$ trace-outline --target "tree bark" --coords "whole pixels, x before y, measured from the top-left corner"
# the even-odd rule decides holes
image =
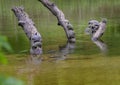
[[[90,20],[88,24],[88,26],[85,31],[85,33],[91,35],[91,39],[93,42],[94,43],[99,47],[102,52],[106,53],[107,51],[107,45],[100,39],[104,32],[105,32],[107,20],[105,19],[104,19],[100,22],[99,22],[96,20]]]
[[[29,39],[31,44],[30,53],[30,54],[34,55],[38,55],[42,54],[42,39],[40,34],[37,30],[33,21],[31,20],[26,12],[24,12],[24,8],[22,7],[13,7],[12,10],[17,18],[18,20],[18,25],[22,27],[25,33]]]
[[[106,19],[104,19],[99,23],[99,27],[97,31],[93,34],[92,39],[94,41],[99,40],[97,39],[101,39],[100,38],[103,34],[105,31],[106,27],[106,23],[107,23]]]
[[[75,36],[75,34],[73,30],[73,27],[70,23],[65,17],[63,12],[61,10],[60,11],[56,5],[48,0],[39,0],[40,2],[52,12],[52,14],[56,16],[58,21],[58,25],[61,25],[63,27],[66,34],[67,38],[69,42],[75,42],[76,41]]]
[[[100,49],[102,53],[107,53],[107,45],[100,39],[104,32],[105,32],[107,20],[105,19],[104,19],[99,23],[99,27],[97,31],[93,34],[92,39],[93,43],[95,43]]]

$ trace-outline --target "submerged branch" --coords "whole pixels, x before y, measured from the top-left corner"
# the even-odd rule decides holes
[[[105,19],[103,20],[99,23],[99,27],[93,35],[92,37],[92,41],[93,39],[94,41],[100,39],[100,38],[103,34],[105,32],[106,26],[107,21]]]
[[[107,20],[105,19],[104,19],[100,22],[96,21],[98,20],[93,20],[89,21],[88,25],[88,29],[87,27],[85,31],[86,33],[91,35],[91,39],[93,42],[94,43],[99,47],[102,52],[106,53],[107,51],[107,45],[100,39],[103,34],[104,34],[106,27]]]
[[[58,21],[58,25],[61,25],[63,27],[66,34],[67,38],[69,42],[75,42],[76,41],[75,36],[75,34],[73,30],[73,27],[70,23],[65,17],[64,13],[53,3],[48,0],[39,0],[40,2],[52,12],[52,14],[56,16]]]
[[[13,7],[12,10],[17,18],[18,20],[18,25],[22,27],[25,33],[29,39],[30,40],[31,46],[30,53],[33,55],[38,55],[42,54],[42,39],[40,34],[37,30],[35,26],[33,21],[31,20],[26,12],[24,12],[24,8],[22,7]]]

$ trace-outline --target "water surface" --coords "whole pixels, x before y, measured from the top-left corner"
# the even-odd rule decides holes
[[[57,21],[56,17],[51,14],[41,3],[36,0],[0,0],[0,34],[7,36],[10,44],[14,50],[14,54],[6,54],[9,61],[9,64],[5,66],[3,65],[0,66],[0,73],[5,75],[14,76],[19,79],[25,81],[26,85],[120,85],[120,69],[119,65],[120,59],[120,17],[120,0],[98,0],[100,1],[94,0],[63,0],[65,1],[57,0],[53,0],[57,5],[64,13],[66,17],[71,23],[74,27],[74,30],[76,34],[76,44],[67,43],[65,33],[62,27],[57,26]],[[29,41],[26,36],[23,30],[18,26],[18,22],[15,16],[10,9],[15,6],[24,6],[25,10],[29,15],[35,23],[36,27],[41,34],[43,39],[43,44],[42,48],[44,53],[39,57],[31,58],[29,55]],[[91,41],[90,36],[85,35],[84,31],[87,26],[89,20],[94,19],[99,20],[100,22],[101,18],[107,18],[107,28],[104,34],[101,39],[107,47],[107,52],[102,52],[100,48],[96,44]]]

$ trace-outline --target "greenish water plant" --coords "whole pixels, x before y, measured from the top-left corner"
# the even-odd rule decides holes
[[[13,51],[9,43],[8,42],[7,37],[3,36],[0,36],[0,63],[5,64],[7,64],[7,59],[5,57],[3,50],[4,49],[9,52],[13,52]]]
[[[4,51],[1,49],[4,49],[10,52],[14,52],[13,51],[10,45],[11,44],[9,44],[6,36],[0,36],[0,63],[3,64],[8,64],[7,60],[4,54]],[[17,79],[13,77],[6,77],[2,75],[0,75],[0,85],[24,85],[22,81]]]
[[[13,77],[10,77],[0,76],[0,85],[24,85],[22,81],[17,79]]]

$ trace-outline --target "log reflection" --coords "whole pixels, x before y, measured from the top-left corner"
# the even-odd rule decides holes
[[[37,65],[41,64],[42,60],[42,59],[41,55],[37,56],[34,56],[32,55],[28,58],[27,63],[30,64]]]
[[[35,81],[36,74],[37,75],[40,71],[40,64],[42,63],[42,59],[41,56],[28,56],[28,58],[26,60],[25,65],[19,66],[17,70],[17,72],[18,76],[25,75],[26,81],[27,79],[26,85],[34,85]]]
[[[107,50],[107,45],[106,44],[103,40],[99,39],[100,40],[92,40],[94,44],[95,43],[97,47],[101,50],[101,52],[106,54],[108,49]]]
[[[75,43],[71,42],[67,42],[65,45],[59,46],[59,51],[55,53],[50,57],[53,58],[56,60],[65,60],[67,58],[68,54],[70,54],[74,52],[75,47]]]

